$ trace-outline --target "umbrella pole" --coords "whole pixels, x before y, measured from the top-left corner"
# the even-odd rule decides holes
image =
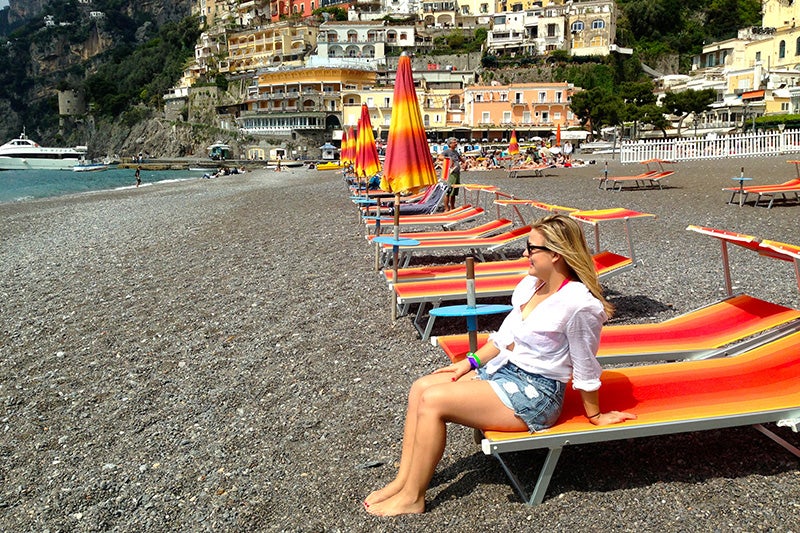
[[[466,273],[467,295],[467,306],[470,308],[476,308],[475,284],[474,257],[470,256],[466,258]],[[468,329],[469,351],[474,353],[477,349],[477,317],[473,315],[467,315]]]
[[[396,242],[399,239],[400,227],[399,221],[400,205],[400,193],[396,191],[395,198],[394,221],[394,233],[393,235]],[[393,275],[392,279],[393,283],[397,283],[398,273],[399,246],[395,245],[393,248]],[[393,323],[396,320],[397,316],[397,294],[393,289],[392,293],[391,310],[391,319]]]

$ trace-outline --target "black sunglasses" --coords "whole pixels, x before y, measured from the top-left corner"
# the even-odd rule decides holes
[[[526,243],[527,253],[531,254],[536,250],[550,251],[549,247],[544,246],[534,245],[530,243]]]

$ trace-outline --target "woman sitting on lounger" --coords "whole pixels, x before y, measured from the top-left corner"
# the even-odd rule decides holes
[[[635,418],[633,414],[617,411],[601,412],[599,395],[601,368],[596,358],[601,328],[613,309],[604,299],[591,256],[578,223],[562,215],[552,215],[535,222],[523,255],[530,260],[528,275],[517,286],[512,296],[513,309],[487,343],[466,359],[437,370],[415,381],[410,390],[399,470],[394,480],[365,498],[364,505],[369,513],[384,516],[424,512],[426,491],[445,448],[447,421],[483,430],[516,431],[540,431],[554,425],[561,412],[566,384],[572,379],[572,386],[579,390],[587,419],[594,425],[607,425]]]

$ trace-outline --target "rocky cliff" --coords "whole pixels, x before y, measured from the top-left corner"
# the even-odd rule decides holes
[[[235,153],[241,153],[241,146],[254,140],[237,132],[213,128],[205,125],[180,122],[172,122],[159,118],[151,118],[130,126],[119,121],[85,125],[75,132],[69,144],[87,144],[90,149],[89,157],[98,158],[109,156],[130,157],[139,153],[146,153],[153,157],[169,158],[194,156],[203,159],[207,156],[207,146],[219,141],[229,144]]]
[[[127,14],[132,17],[138,13],[146,13],[151,15],[159,25],[171,20],[177,20],[189,15],[196,0],[128,0],[124,3]],[[29,21],[44,14],[46,10],[51,4],[55,4],[57,0],[9,0],[9,24],[14,24],[24,21]],[[107,0],[94,0],[87,6],[94,10],[102,11],[112,4]]]
[[[83,123],[60,125],[56,104],[57,88],[78,86],[104,62],[119,60],[113,56],[119,49],[130,50],[155,34],[154,29],[169,21],[177,22],[190,15],[195,0],[91,0],[87,3],[79,3],[75,0],[11,0],[5,12],[9,23],[1,28],[14,29],[14,34],[0,37],[7,45],[0,50],[0,109],[4,118],[0,125],[0,143],[14,137],[24,128],[41,143],[46,145],[67,144],[80,137],[77,144],[85,144],[89,126]],[[45,15],[52,15],[52,24],[44,25]],[[101,17],[91,15],[96,11],[103,13]]]
[[[24,21],[30,20],[42,14],[49,1],[50,0],[9,0],[9,16],[8,20],[9,24],[15,24]]]

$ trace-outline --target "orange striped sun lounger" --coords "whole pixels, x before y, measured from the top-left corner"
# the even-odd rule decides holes
[[[780,195],[783,200],[789,200],[793,194],[793,200],[800,201],[800,178],[796,178],[780,184],[765,185],[759,186],[735,187],[724,188],[723,191],[731,192],[731,197],[728,203],[734,203],[734,199],[737,194],[743,196],[741,200],[743,204],[747,201],[747,197],[751,194],[757,195],[754,206],[758,207],[762,198],[769,198],[766,208],[772,208],[777,195]]]
[[[474,220],[486,212],[483,208],[466,205],[443,213],[424,215],[401,215],[399,218],[399,224],[401,228],[405,228],[417,226],[439,226],[443,228],[449,228],[461,223],[468,222]],[[381,231],[390,231],[394,225],[394,217],[380,217],[380,224]],[[368,217],[364,217],[364,222],[368,229],[376,227],[376,219]]]
[[[438,278],[395,283],[390,286],[397,296],[397,301],[401,315],[407,314],[411,305],[418,304],[414,325],[424,341],[428,339],[432,330],[436,317],[429,314],[425,325],[423,326],[428,304],[433,308],[437,308],[444,302],[457,300],[466,301],[467,293],[466,271],[463,265],[459,265],[463,269],[458,277]],[[502,296],[510,296],[516,286],[527,273],[527,267],[515,272],[481,276],[477,274],[480,263],[476,265],[476,277],[474,283],[476,300]],[[630,264],[630,258],[605,252],[596,257],[595,263],[600,278],[603,279],[616,273],[611,259],[615,257],[619,260],[618,269],[627,269]]]
[[[598,189],[609,189],[609,180],[626,180],[645,179],[650,176],[657,174],[660,171],[656,170],[649,170],[642,173],[635,175],[619,176],[615,178],[604,175],[593,179],[598,180]]]
[[[455,264],[427,265],[397,269],[397,279],[399,283],[415,281],[421,281],[466,278],[466,268],[463,263]],[[515,259],[480,262],[474,263],[474,272],[476,277],[512,274],[524,274],[529,269],[529,260],[524,257]],[[382,274],[388,283],[392,283],[394,279],[393,269],[383,269]]]
[[[550,212],[551,213],[563,213],[565,214],[576,211],[579,209],[551,204],[547,204],[542,202],[527,199],[505,198],[497,198],[494,203],[499,206],[510,208],[523,224],[527,224],[519,209],[521,207],[527,207],[534,208]]]
[[[466,278],[466,268],[464,264],[427,265],[398,269],[398,279],[400,283],[412,281],[440,280],[454,278]],[[529,268],[529,260],[524,257],[515,259],[480,262],[474,264],[475,277],[511,274],[525,274]],[[604,277],[614,269],[625,267],[631,264],[631,259],[620,255],[605,251],[593,256],[598,275]],[[392,271],[387,269],[382,272],[387,282],[391,283],[394,277]]]
[[[640,212],[624,208],[608,208],[610,209],[574,211],[570,212],[569,216],[579,221],[592,226],[594,233],[594,248],[595,252],[602,250],[600,236],[600,223],[619,221],[623,221],[628,251],[631,262],[625,270],[619,269],[614,270],[615,273],[621,273],[628,269],[633,268],[640,263],[636,258],[630,225],[630,221],[636,219],[651,218],[655,218],[655,215]]]
[[[744,349],[800,329],[800,310],[789,308],[746,295],[733,296],[659,323],[605,326],[601,333],[598,357],[601,364],[612,364],[648,361],[707,358],[737,353]],[[439,345],[453,362],[464,358],[469,350],[469,341],[467,333],[431,338],[432,342]],[[489,333],[478,334],[478,347],[488,342]]]
[[[402,267],[407,267],[413,254],[421,252],[426,253],[443,251],[457,253],[461,252],[473,255],[483,262],[487,253],[498,253],[504,259],[506,258],[503,248],[527,238],[531,228],[530,226],[523,226],[488,237],[474,238],[423,240],[414,246],[402,245],[398,247],[400,256],[398,264]],[[393,245],[381,245],[386,252],[393,249]]]
[[[676,172],[669,169],[669,171],[656,171],[648,172],[635,176],[626,176],[610,177],[604,178],[603,190],[612,190],[621,191],[627,186],[639,189],[649,187],[663,189],[662,180],[670,176]]]
[[[512,221],[503,218],[496,219],[474,227],[462,230],[435,231],[417,232],[400,233],[398,238],[406,238],[420,241],[425,240],[455,239],[458,238],[476,238],[487,237],[494,233],[509,230],[513,225]],[[367,235],[366,238],[370,242],[377,236],[373,235]]]
[[[533,166],[521,167],[512,167],[508,169],[508,177],[511,178],[536,177],[543,177],[545,170],[556,167],[556,165],[551,163],[544,163]]]
[[[734,353],[783,335],[800,328],[800,311],[772,303],[747,295],[732,295],[727,243],[732,243],[765,256],[794,262],[798,285],[800,291],[800,247],[773,241],[759,242],[757,238],[746,234],[690,225],[688,230],[716,238],[722,243],[722,259],[727,298],[660,323],[606,326],[602,329],[598,357],[606,364],[642,361],[706,358]],[[432,340],[454,361],[462,359],[469,350],[468,335],[445,335]],[[478,346],[488,341],[488,333],[478,335]]]
[[[524,501],[531,505],[542,503],[564,446],[753,425],[799,458],[800,450],[762,426],[765,422],[793,426],[796,432],[800,421],[800,333],[795,333],[754,348],[736,357],[721,358],[606,370],[601,376],[603,411],[620,410],[634,413],[639,418],[616,425],[595,426],[586,419],[579,393],[568,385],[562,415],[553,427],[538,433],[485,431],[481,446],[484,453],[495,457]],[[533,490],[529,495],[505,459],[506,454],[535,449],[548,450]]]

